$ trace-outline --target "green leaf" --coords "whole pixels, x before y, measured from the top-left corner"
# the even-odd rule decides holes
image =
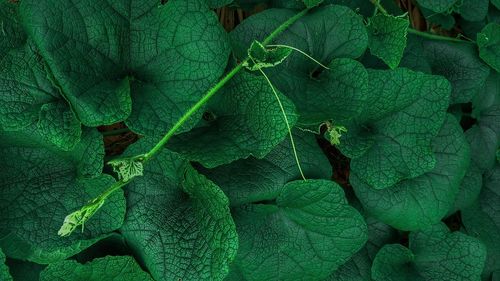
[[[0,280],[5,281],[13,281],[13,280],[9,272],[9,269],[5,263],[6,259],[5,255],[1,249],[0,250]]]
[[[127,215],[124,225],[120,231],[151,274],[155,280],[222,280],[228,272],[228,264],[235,258],[238,241],[234,223],[230,215],[228,199],[216,185],[189,167],[186,172],[187,162],[174,153],[164,150],[144,166],[144,175],[137,178],[125,187],[127,198]],[[127,150],[126,155],[134,155],[151,147],[151,142],[146,139],[134,144]]]
[[[461,182],[469,166],[470,153],[469,146],[457,122],[452,116],[448,116],[447,120],[441,129],[438,136],[432,140],[432,151],[436,158],[435,167],[426,173],[414,178],[404,180],[391,187],[381,190],[364,182],[359,172],[351,172],[350,181],[357,196],[369,214],[382,221],[398,229],[405,230],[419,230],[439,222],[447,213],[453,205]]]
[[[0,102],[0,126],[5,130],[21,130],[37,122],[39,131],[46,139],[62,149],[67,151],[72,149],[80,140],[81,132],[81,126],[66,102],[49,78],[49,74],[40,58],[34,50],[33,44],[29,41],[26,45],[10,51],[0,61]]]
[[[307,8],[312,8],[317,6],[321,4],[324,0],[303,0],[304,4]]]
[[[94,281],[109,280],[132,281],[153,281],[149,274],[143,271],[131,256],[108,256],[104,258],[99,258],[85,264],[80,264],[74,260],[67,260],[51,264],[43,270],[40,276],[40,281],[66,280],[77,281]]]
[[[349,206],[340,187],[334,182],[327,180],[292,181],[283,187],[273,202],[267,204],[258,202],[241,206],[233,210],[233,214],[236,224],[240,242],[238,254],[232,266],[244,277],[239,280],[301,280],[308,279],[321,280],[325,278],[342,264],[363,246],[367,238],[367,233],[366,225],[361,215],[353,208]]]
[[[496,23],[489,23],[477,36],[477,42],[479,49],[479,54],[482,59],[496,71],[500,72],[500,24]]]
[[[68,106],[68,104],[62,100],[58,100],[57,102],[49,103],[45,104],[41,107],[40,116],[38,123],[38,128],[41,134],[49,141],[64,150],[70,150],[80,141],[81,133],[82,135],[81,125],[74,114]]]
[[[330,119],[337,121],[351,118],[359,113],[360,106],[365,99],[367,87],[367,78],[366,71],[360,63],[351,59],[360,57],[366,49],[368,41],[367,33],[361,17],[347,7],[334,5],[328,5],[312,11],[298,21],[275,39],[272,43],[294,47],[306,53],[320,62],[328,66],[330,70],[323,69],[316,63],[298,52],[294,52],[281,64],[266,71],[273,84],[296,105],[300,118],[299,125],[317,125]],[[247,56],[247,51],[254,40],[261,40],[282,22],[294,15],[294,11],[281,9],[270,9],[257,14],[247,19],[231,33],[233,48],[237,57],[241,59]]]
[[[219,8],[230,4],[234,1],[232,0],[206,0],[207,4],[212,8]]]
[[[437,13],[439,13],[450,12],[450,11],[455,4],[456,4],[457,0],[417,0],[417,2],[420,6],[431,10]]]
[[[408,281],[415,280],[430,281],[434,280],[451,281],[461,281],[480,280],[480,274],[484,265],[486,250],[483,244],[476,239],[459,232],[450,233],[446,226],[440,223],[433,226],[425,230],[410,233],[409,238],[409,249],[399,244],[390,244],[383,247],[376,256],[372,269],[372,278],[376,281]]]
[[[486,17],[488,12],[489,0],[461,0],[462,4],[459,6],[457,10],[460,14],[465,20],[477,22],[482,20]]]
[[[7,130],[19,130],[38,122],[39,132],[51,142],[60,148],[67,151],[72,149],[80,139],[81,133],[80,123],[76,118],[57,88],[51,79],[51,74],[31,41],[26,41],[26,36],[20,24],[17,13],[17,5],[3,1],[0,5],[0,13],[5,19],[0,22],[1,33],[0,44],[1,51],[0,56],[0,128]]]
[[[389,243],[395,243],[399,241],[399,235],[397,231],[391,227],[371,217],[364,214],[368,229],[368,240],[364,248],[351,257],[351,259],[340,267],[324,281],[371,281],[371,272],[372,262],[380,248]],[[364,213],[361,209],[360,212]]]
[[[443,76],[450,82],[452,86],[451,103],[467,103],[478,93],[485,84],[490,72],[489,68],[481,61],[477,55],[477,50],[473,44],[448,42],[436,40],[426,40],[416,36],[408,36],[408,43],[407,50],[400,66],[408,67],[412,69]]]
[[[456,22],[454,17],[452,14],[444,13],[437,13],[428,9],[421,7],[420,8],[420,12],[421,10],[423,16],[425,17],[426,21],[434,25],[440,26],[442,28],[447,30],[451,30],[455,25]]]
[[[84,125],[91,126],[114,123],[128,118],[127,123],[131,129],[142,134],[158,136],[171,127],[204,93],[220,76],[225,68],[229,51],[226,35],[215,15],[208,7],[204,0],[170,0],[164,6],[155,0],[140,1],[90,0],[75,2],[53,0],[45,1],[28,0],[21,2],[21,17],[26,30],[33,39],[78,118]],[[182,130],[190,129],[197,122],[194,117]]]
[[[459,190],[452,208],[448,211],[448,215],[451,215],[457,211],[461,210],[471,205],[475,202],[479,195],[481,190],[482,184],[482,174],[479,168],[474,164],[476,163],[471,163],[469,168],[466,173],[460,185]],[[474,156],[473,151],[471,147],[471,156]]]
[[[389,67],[393,69],[397,67],[403,55],[404,50],[406,46],[408,26],[409,26],[409,21],[407,16],[403,17],[396,17],[379,13],[378,14],[370,18],[367,27],[369,38],[369,42],[370,52],[375,56],[383,60]]]
[[[12,49],[22,46],[26,40],[26,36],[20,23],[17,16],[17,6],[15,3],[8,1],[2,1],[0,4],[0,45],[0,60]]]
[[[239,160],[227,165],[223,165],[213,169],[201,169],[202,172],[219,186],[229,198],[231,206],[238,206],[249,203],[267,200],[272,200],[277,197],[280,191],[286,183],[301,178],[300,174],[293,155],[290,140],[287,138],[273,149],[264,159],[258,159],[251,157]],[[327,179],[331,177],[331,166],[326,157],[321,150],[316,141],[314,134],[309,133],[298,130],[295,130],[293,135],[297,149],[298,156],[304,173],[307,179]]]
[[[480,239],[486,246],[488,254],[485,268],[483,272],[483,277],[486,278],[490,276],[492,272],[500,270],[500,245],[498,242],[500,238],[500,212],[498,208],[500,201],[499,189],[500,185],[500,164],[497,163],[495,167],[483,175],[483,186],[478,199],[472,206],[466,209],[462,210],[462,221],[467,234]]]
[[[0,245],[8,257],[32,261],[39,263],[50,263],[68,258],[93,244],[121,226],[124,217],[125,203],[122,192],[115,193],[96,215],[94,220],[85,225],[84,231],[63,239],[56,234],[66,215],[95,197],[115,181],[109,176],[101,175],[103,156],[103,148],[102,139],[96,130],[84,130],[82,141],[71,151],[65,152],[46,142],[34,129],[30,128],[19,132],[0,132],[0,159],[11,159],[3,162],[0,176]]]
[[[351,172],[375,189],[382,189],[390,187],[402,180],[416,177],[434,168],[436,161],[431,148],[432,137],[436,136],[445,119],[448,98],[450,91],[449,83],[443,77],[428,75],[402,68],[394,70],[369,70],[369,96],[364,105],[364,109],[361,115],[350,124],[346,126],[348,131],[341,138],[339,147],[343,154],[351,158]]]
[[[207,114],[213,116],[212,120],[198,127],[171,140],[169,147],[182,154],[188,159],[199,162],[206,167],[210,168],[229,163],[238,159],[254,156],[258,158],[263,158],[278,144],[288,136],[288,129],[278,102],[270,86],[260,74],[255,75],[245,72],[240,72],[237,76],[233,77],[218,95],[214,97],[207,107]],[[277,93],[285,110],[290,127],[294,126],[298,118],[293,103],[284,95]]]
[[[496,8],[500,10],[500,0],[491,0],[491,2]]]

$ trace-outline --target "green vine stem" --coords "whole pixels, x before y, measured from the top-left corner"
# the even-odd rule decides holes
[[[165,145],[186,122],[201,108],[233,77],[244,68],[250,58],[247,57],[230,71],[181,117],[173,126],[152,149],[143,155],[132,157],[132,158],[140,160],[141,164],[144,164],[162,150]],[[79,225],[83,226],[88,219],[95,214],[109,196],[132,181],[134,176],[126,180],[122,179],[111,186],[100,195],[78,210],[66,216],[62,226],[58,233],[61,236],[69,236]],[[269,44],[278,36],[306,14],[312,8],[306,8],[289,19],[276,28],[270,35],[266,37],[262,43],[265,46]]]
[[[448,37],[417,30],[413,28],[409,27],[408,29],[408,33],[414,34],[425,38],[436,40],[465,43],[471,43],[470,41],[466,41],[458,39],[459,38]],[[385,15],[390,15],[386,9],[381,5],[380,0],[369,0],[376,8],[380,12]]]

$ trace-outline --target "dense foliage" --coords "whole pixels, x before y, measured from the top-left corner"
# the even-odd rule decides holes
[[[0,1],[0,280],[22,281],[179,280],[310,280],[328,281],[445,280],[455,281],[500,280],[500,0],[417,0],[413,1],[341,0],[43,0]],[[213,9],[255,11],[228,33],[220,23]],[[116,134],[137,136],[119,155],[110,152],[102,137]],[[428,29],[419,31],[411,25],[420,14]],[[125,129],[108,131],[113,124]]]

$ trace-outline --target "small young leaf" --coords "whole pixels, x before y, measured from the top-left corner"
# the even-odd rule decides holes
[[[281,47],[267,48],[257,41],[254,41],[250,47],[248,51],[248,55],[250,59],[245,67],[251,71],[256,71],[265,68],[270,68],[280,64],[292,53],[292,49]]]
[[[114,172],[118,174],[118,179],[127,182],[135,177],[143,175],[143,169],[144,171],[143,163],[144,155],[139,155],[141,156],[137,156],[129,158],[125,158],[115,159],[108,162],[108,164],[112,166]]]
[[[379,13],[378,14],[370,18],[367,28],[369,36],[369,44],[370,52],[384,61],[389,67],[393,69],[397,67],[403,55],[404,50],[406,46],[408,26],[409,26],[409,21],[407,16],[401,17],[396,17]]]
[[[494,69],[498,72],[500,72],[500,23],[489,23],[477,36],[477,43],[479,47],[479,51],[480,57]]]

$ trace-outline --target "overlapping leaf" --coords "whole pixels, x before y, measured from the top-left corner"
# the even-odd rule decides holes
[[[219,186],[229,198],[231,206],[238,206],[254,202],[269,200],[275,199],[285,184],[301,177],[293,154],[290,139],[286,139],[277,146],[263,159],[257,159],[253,157],[239,160],[227,165],[223,165],[213,169],[200,169],[205,174]],[[311,179],[328,179],[331,175],[331,168],[330,164],[316,142],[314,135],[299,130],[295,130],[293,135],[297,149],[298,157],[303,171],[306,178]]]
[[[436,158],[435,167],[426,173],[414,178],[404,180],[391,187],[382,190],[378,190],[363,181],[362,177],[356,172],[352,173],[350,179],[357,196],[369,214],[385,223],[402,230],[419,230],[439,222],[447,213],[453,205],[461,182],[469,166],[470,154],[469,146],[457,122],[453,117],[449,116],[440,131],[438,136],[432,141],[432,150]]]
[[[132,281],[153,281],[149,274],[143,271],[133,258],[129,256],[110,256],[103,258],[99,258],[85,264],[80,264],[74,260],[67,260],[51,264],[41,272],[40,281],[61,281],[65,280],[78,281],[96,281],[109,280]]]
[[[172,0],[161,6],[156,0],[140,1],[109,1],[105,0],[70,2],[52,1],[21,1],[21,17],[28,34],[32,37],[77,116],[84,125],[93,126],[112,123],[129,118],[127,122],[131,128],[140,133],[150,135],[160,135],[175,122],[191,105],[195,103],[222,73],[226,65],[228,50],[225,34],[214,15],[203,0]],[[196,123],[194,119],[182,129],[188,129]]]
[[[288,45],[301,50],[327,65],[331,70],[324,70],[317,64],[297,52],[292,54],[281,64],[272,69],[266,70],[274,85],[296,105],[300,117],[299,123],[303,125],[316,125],[330,119],[337,121],[351,118],[359,113],[359,109],[365,98],[367,87],[367,75],[362,65],[351,59],[361,56],[367,47],[368,39],[367,33],[361,18],[347,7],[334,5],[327,5],[308,14],[275,39],[272,43]],[[258,14],[246,20],[231,33],[233,48],[237,56],[241,58],[246,56],[248,47],[255,40],[261,40],[281,23],[295,14],[293,11],[281,9],[271,9]]]
[[[416,280],[429,281],[433,280],[454,281],[461,281],[480,280],[480,275],[483,268],[486,255],[486,250],[483,244],[478,240],[462,233],[456,232],[451,233],[444,224],[437,224],[427,229],[417,232],[410,233],[409,240],[409,249],[399,244],[389,244],[383,247],[376,256],[372,269],[372,278],[376,281],[405,281]]]
[[[488,255],[485,269],[482,277],[487,278],[495,271],[500,270],[500,245],[497,243],[500,238],[500,212],[498,208],[500,205],[500,165],[496,164],[494,168],[485,174],[483,178],[483,186],[478,199],[471,207],[462,210],[462,218],[466,232],[470,235],[478,238],[483,241],[487,248]]]
[[[103,146],[101,136],[94,130],[86,130],[81,142],[72,151],[64,152],[47,142],[31,128],[18,132],[0,132],[0,159],[3,159],[0,175],[0,244],[7,256],[42,263],[48,263],[65,259],[93,244],[121,226],[125,210],[125,202],[122,191],[115,193],[89,223],[85,224],[84,230],[64,239],[58,236],[57,232],[66,215],[72,212],[99,194],[115,181],[109,176],[101,175],[103,156]]]
[[[184,155],[187,159],[197,161],[206,167],[210,168],[229,163],[233,161],[251,156],[262,158],[288,136],[288,129],[278,101],[269,85],[262,76],[242,72],[231,80],[211,102],[207,107],[208,114],[214,117],[204,126],[200,126],[189,132],[180,135],[171,141],[169,145],[174,150]],[[295,112],[295,107],[291,101],[280,93],[277,94],[285,110],[290,127],[294,126],[298,117]]]
[[[161,280],[222,280],[228,272],[229,263],[234,259],[238,241],[234,224],[230,215],[228,199],[216,184],[210,181],[190,167],[186,170],[187,162],[183,160],[175,153],[164,150],[146,165],[143,176],[136,179],[126,187],[127,203],[128,208],[126,219],[121,231],[126,240],[151,273],[154,279]],[[142,140],[127,150],[127,154],[134,155],[143,151],[150,147],[151,143],[146,140]]]
[[[429,75],[405,69],[395,70],[370,70],[369,75],[369,94],[362,114],[346,127],[348,131],[341,139],[339,147],[343,154],[351,158],[351,171],[360,179],[376,189],[381,189],[390,187],[402,180],[416,177],[434,168],[436,162],[431,147],[432,138],[436,136],[445,118],[445,111],[448,105],[447,99],[450,92],[450,84],[441,77]]]
[[[435,40],[427,40],[420,37],[412,36],[408,36],[408,46],[403,59],[401,65],[412,69],[443,76],[450,81],[452,86],[451,103],[465,103],[470,101],[481,89],[485,84],[490,72],[489,68],[478,58],[476,47],[470,42],[458,43]]]
[[[11,3],[3,2],[0,6],[0,15],[2,15],[2,25],[3,35],[0,39],[1,50],[0,57],[0,128],[11,131],[21,130],[33,124],[37,123],[39,133],[43,135],[46,139],[64,150],[71,150],[80,139],[81,133],[80,123],[75,116],[51,79],[51,74],[44,63],[42,58],[38,55],[32,42],[27,40],[18,19],[16,5]]]

